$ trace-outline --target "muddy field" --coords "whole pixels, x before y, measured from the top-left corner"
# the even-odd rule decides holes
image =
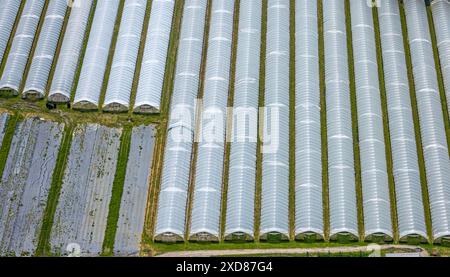
[[[38,118],[29,118],[17,125],[1,180],[0,189],[0,231],[0,255],[33,255],[36,249],[40,232],[53,172],[64,128],[63,124],[42,120]]]
[[[61,193],[54,220],[50,242],[52,251],[56,253],[65,254],[68,247],[80,247],[82,253],[86,254],[97,255],[101,253],[110,199],[120,142],[121,129],[109,128],[95,124],[78,126],[74,131],[73,139],[64,176]]]
[[[117,231],[115,239],[114,252],[115,255],[123,256],[138,255],[140,246],[145,217],[145,211],[148,194],[151,165],[153,156],[155,129],[151,126],[140,126],[134,128],[132,132],[130,149],[120,209]]]

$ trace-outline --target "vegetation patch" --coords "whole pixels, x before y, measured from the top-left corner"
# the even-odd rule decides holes
[[[230,156],[231,147],[231,143],[227,143],[228,139],[231,135],[233,121],[233,115],[227,114],[225,145],[224,160],[223,174],[222,197],[220,229],[219,235],[220,234],[219,242],[224,240],[224,233],[226,221],[227,197],[228,187]],[[234,19],[232,45],[231,63],[230,72],[229,94],[228,97],[228,107],[232,107],[234,98],[235,86],[234,87],[236,76],[236,67],[237,51],[239,28],[240,0],[235,1]]]
[[[441,103],[444,120],[444,124],[446,133],[448,149],[450,156],[450,124],[449,115],[447,103],[448,99],[446,99],[443,76],[442,71],[440,64],[438,48],[437,43],[436,33],[433,20],[431,8],[430,6],[427,6],[427,12],[430,34],[432,42],[432,46],[434,57],[438,83]]]
[[[392,224],[393,236],[394,241],[399,242],[398,222],[398,218],[395,192],[395,187],[393,171],[393,163],[391,142],[390,137],[390,133],[388,112],[386,90],[384,74],[381,39],[380,32],[380,27],[378,17],[378,11],[376,7],[372,8],[373,13],[373,17],[375,36],[376,47],[377,53],[378,69],[378,73],[380,85],[381,100],[383,116],[383,121],[386,155],[386,162],[388,178],[388,182],[390,194],[390,203]]]
[[[51,184],[48,198],[46,208],[44,212],[43,221],[40,234],[37,250],[35,256],[45,256],[50,254],[49,240],[55,212],[59,197],[61,189],[63,177],[68,155],[70,148],[72,137],[73,127],[70,125],[66,125],[55,167]]]
[[[127,166],[130,149],[132,130],[132,126],[126,126],[123,128],[122,135],[120,141],[120,146],[113,185],[112,188],[112,192],[109,207],[107,222],[103,244],[103,255],[108,256],[113,255],[113,252],[118,220],[119,217],[120,207],[123,191],[124,183],[126,175]]]
[[[256,161],[256,172],[255,189],[254,222],[254,237],[256,242],[259,242],[261,215],[262,182],[262,142],[260,136],[258,136],[257,146]],[[259,107],[263,107],[265,102],[264,91],[265,93],[266,54],[266,44],[267,22],[267,13],[268,5],[267,1],[262,1],[262,17],[261,38],[260,61],[260,68],[259,91]],[[263,125],[264,114],[259,113],[258,124],[258,128],[261,128]]]
[[[352,117],[353,141],[354,161],[355,179],[356,189],[357,203],[358,221],[358,225],[360,240],[364,241],[364,216],[363,207],[361,173],[360,156],[359,143],[358,120],[357,102],[355,82],[355,74],[353,54],[352,29],[351,28],[350,2],[351,1],[347,0],[345,2],[346,27],[347,31],[348,62],[349,74]]]
[[[427,228],[428,237],[430,244],[433,240],[432,227],[431,213],[430,209],[429,196],[427,186],[426,170],[424,158],[424,154],[422,144],[421,133],[419,123],[419,118],[417,101],[416,96],[411,55],[411,53],[408,41],[408,34],[406,22],[406,16],[403,5],[399,1],[399,6],[400,14],[403,36],[405,51],[405,56],[408,73],[408,77],[409,83],[414,125],[415,131],[418,159],[421,180],[422,188],[422,193],[424,208],[425,219]]]
[[[10,113],[10,116],[8,120],[0,150],[0,179],[3,175],[3,172],[6,164],[11,144],[15,131],[18,122],[22,120],[23,118],[18,114],[16,114]]]

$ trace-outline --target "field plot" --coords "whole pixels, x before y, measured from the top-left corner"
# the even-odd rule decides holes
[[[57,255],[114,256],[158,255],[168,251],[261,248],[303,248],[314,241],[314,248],[364,245],[368,242],[423,245],[428,250],[450,245],[450,120],[450,0],[383,0],[374,5],[365,0],[152,0],[74,0],[71,6],[64,0],[0,1],[0,71],[0,255]]]
[[[104,127],[97,124],[90,124],[77,126],[74,131],[72,143],[63,179],[60,198],[56,210],[53,227],[51,232],[50,241],[51,251],[60,254],[66,255],[68,246],[80,247],[81,253],[87,255],[98,255],[101,251],[106,225],[109,204],[119,148],[122,129]]]
[[[18,124],[13,138],[0,185],[0,236],[0,255],[32,255],[36,249],[44,212],[46,205],[52,177],[56,162],[57,155],[61,141],[64,128],[63,124],[46,121],[36,118],[30,118]],[[1,117],[3,123],[4,113]]]
[[[155,130],[153,126],[146,126],[142,125],[134,128],[132,132],[130,149],[123,191],[115,241],[114,253],[121,256],[138,255],[140,246],[145,217],[145,212],[148,193],[151,164],[152,162],[155,138]]]

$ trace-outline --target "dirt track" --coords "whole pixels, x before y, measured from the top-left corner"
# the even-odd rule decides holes
[[[277,254],[285,255],[294,254],[302,254],[337,253],[366,252],[372,252],[372,250],[376,257],[376,251],[392,249],[420,252],[420,256],[429,256],[428,252],[424,249],[418,246],[400,245],[367,245],[369,246],[343,247],[310,248],[275,249],[246,249],[226,250],[182,251],[165,253],[157,256],[160,257],[202,257],[223,256],[246,255],[253,255],[268,254],[266,255]]]

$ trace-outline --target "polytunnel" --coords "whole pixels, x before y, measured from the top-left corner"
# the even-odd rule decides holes
[[[152,3],[149,26],[148,27],[139,80],[134,107],[134,113],[159,113],[165,73],[169,45],[175,4],[175,0],[154,0]]]
[[[94,16],[84,57],[73,104],[73,109],[86,110],[94,110],[98,109],[99,100],[102,88],[113,35],[116,18],[118,11],[120,0],[105,0],[97,2]]]
[[[29,55],[35,38],[38,25],[40,20],[41,14],[45,5],[45,0],[30,0],[25,3],[13,40],[7,59],[2,76],[0,80],[0,93],[5,93],[11,95],[18,95],[22,80],[28,60]]]
[[[31,66],[27,76],[27,78],[22,96],[25,98],[43,98],[46,92],[45,92],[50,72],[56,53],[56,48],[59,40],[65,17],[67,8],[67,0],[51,0],[48,5],[44,21],[33,57],[31,62]]]
[[[353,55],[355,74],[355,81],[357,105],[359,143],[361,166],[362,196],[364,219],[365,239],[369,241],[381,239],[385,241],[392,241],[393,237],[390,207],[390,198],[386,159],[386,151],[384,139],[383,116],[381,104],[381,97],[379,83],[377,58],[372,9],[365,0],[351,0],[350,4],[353,47]]]
[[[194,114],[196,97],[199,89],[200,73],[206,17],[207,0],[185,0],[182,23],[173,91],[165,150],[157,213],[156,226],[153,240],[160,241],[184,241],[186,212],[191,164],[191,159],[195,118]]]
[[[111,69],[109,81],[106,92],[105,99],[103,106],[103,111],[114,112],[124,112],[128,111],[131,93],[135,72],[138,53],[139,52],[140,42],[146,10],[147,0],[127,0],[124,5],[118,38]]]
[[[436,34],[437,44],[440,60],[440,64],[444,82],[445,88],[447,105],[449,116],[450,116],[450,52],[450,2],[447,0],[435,0],[431,2],[431,8],[433,16],[434,26]]]
[[[427,235],[422,196],[422,191],[419,167],[412,109],[410,97],[408,74],[406,66],[405,54],[398,0],[388,0],[380,3],[378,10],[382,55],[389,123],[392,157],[398,219],[398,230],[400,241],[407,241],[411,239],[417,239],[421,241],[426,241]]]
[[[224,236],[226,240],[254,240],[254,215],[256,175],[257,128],[259,95],[261,36],[262,2],[258,0],[240,0],[238,36],[234,90],[234,101],[232,142],[230,147],[226,219]]]
[[[66,103],[70,101],[75,75],[79,62],[87,27],[93,5],[93,0],[75,0],[72,7],[58,58],[48,97],[48,102],[59,103]]]
[[[265,240],[285,240],[289,239],[289,114],[289,79],[290,73],[289,69],[290,55],[290,0],[269,0],[267,8],[267,30],[265,92],[265,102],[266,112],[264,116],[264,133],[262,151],[263,155],[262,166],[262,189],[260,239]]]
[[[322,184],[322,165],[320,97],[319,62],[318,40],[319,36],[317,18],[317,2],[308,0],[297,0],[295,13],[296,35],[295,68],[296,88],[295,109],[296,113],[295,144],[295,233],[296,239],[323,239],[323,207]]]
[[[405,9],[409,43],[411,50],[411,55],[419,117],[421,127],[422,147],[423,147],[432,222],[432,231],[435,243],[440,243],[443,239],[450,240],[450,163],[444,123],[434,59],[425,3],[419,0],[410,0],[403,3]]]
[[[234,0],[214,0],[212,4],[209,35],[204,85],[203,103],[201,119],[201,139],[198,145],[192,209],[189,239],[195,241],[220,241],[220,223],[225,143],[226,117],[231,61],[231,54],[233,38]],[[211,124],[215,129],[210,129]]]
[[[6,0],[2,1],[3,5],[2,9],[0,11],[0,64],[2,63],[6,48],[10,38],[19,10],[22,1],[12,0]]]
[[[323,7],[324,33],[325,59],[326,104],[327,114],[328,167],[330,227],[330,236],[333,241],[341,238],[354,240],[358,239],[358,228],[355,183],[352,123],[350,98],[346,27],[345,10],[345,0],[329,0]]]

